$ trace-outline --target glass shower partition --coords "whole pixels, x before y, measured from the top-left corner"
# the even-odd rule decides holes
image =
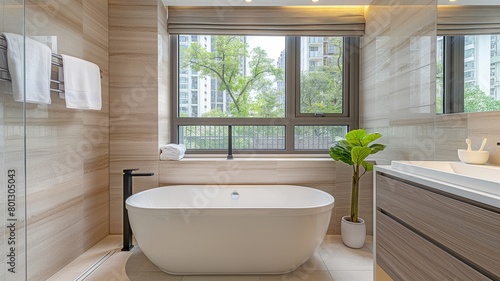
[[[0,281],[10,281],[27,280],[26,217],[26,140],[25,103],[23,98],[19,101],[15,101],[12,93],[11,78],[7,71],[8,67],[6,56],[6,40],[0,38],[0,176],[1,186],[0,197],[0,265]],[[9,33],[24,34],[25,26],[25,2],[18,0],[0,0],[0,34]],[[23,59],[19,65],[24,70],[25,63]],[[21,80],[23,84],[26,80],[23,74]]]

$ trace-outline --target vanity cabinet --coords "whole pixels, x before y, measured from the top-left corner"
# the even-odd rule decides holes
[[[401,179],[395,176],[377,172],[376,177],[376,258],[378,264],[392,279],[409,281],[414,280],[500,280],[500,209],[441,191],[436,190],[431,187]]]

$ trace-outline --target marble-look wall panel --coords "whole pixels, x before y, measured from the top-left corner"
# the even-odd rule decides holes
[[[436,0],[424,0],[414,1],[410,4],[391,0],[376,0],[365,10],[366,34],[362,37],[360,68],[360,126],[370,131],[377,131],[383,134],[380,142],[388,145],[387,149],[375,157],[379,163],[387,163],[391,160],[399,159],[416,160],[428,160],[433,159],[436,152],[434,140],[435,136],[435,59],[436,25]]]
[[[135,160],[133,161],[158,160],[158,102],[159,98],[158,91],[158,37],[159,31],[158,24],[158,0],[138,1],[110,1],[109,6],[110,73],[110,161]]]
[[[171,107],[171,96],[169,95],[171,87],[170,76],[170,61],[169,36],[167,30],[167,7],[163,6],[162,1],[158,0],[158,4],[159,26],[158,26],[160,45],[159,43],[158,74],[158,141],[159,145],[166,144],[171,142],[171,134],[170,136],[171,129],[170,125]]]
[[[474,148],[477,150],[481,143],[483,138],[487,138],[488,142],[484,150],[490,151],[490,157],[488,162],[495,164],[500,164],[500,145],[497,144],[500,143],[500,111],[495,112],[475,113],[468,114],[467,119],[467,127],[468,137],[470,137],[472,141]],[[464,146],[460,146],[457,148],[464,148]]]
[[[158,186],[158,171],[159,145],[169,142],[170,136],[169,118],[170,114],[169,79],[168,75],[169,67],[169,57],[168,36],[166,28],[167,11],[161,1],[155,0],[139,1],[109,0],[110,42],[110,159],[110,234],[122,233],[122,209],[123,205],[122,186],[122,170],[128,168],[139,168],[143,171],[154,172],[155,176],[147,178],[134,178],[134,192]]]
[[[52,103],[48,105],[26,104],[27,172],[28,238],[28,280],[45,280],[78,256],[109,234],[109,147],[108,34],[108,8],[107,1],[81,1],[77,0],[51,1],[49,6],[45,1],[31,0],[26,2],[26,35],[47,44],[55,53],[72,55],[96,63],[102,71],[102,109],[98,111],[67,109],[64,101],[55,93],[51,93]]]
[[[458,161],[457,149],[466,149],[465,138],[471,138],[473,149],[477,150],[480,146],[483,138],[489,139],[484,149],[490,152],[490,157],[488,162],[494,164],[500,164],[500,146],[496,144],[500,142],[500,111],[492,111],[494,112],[468,113],[445,115],[438,116],[436,119],[436,131],[441,135],[436,141],[436,160],[451,160]]]
[[[465,140],[468,136],[468,131],[467,129],[468,125],[467,114],[447,114],[445,115],[440,115],[436,117],[435,128],[435,136],[434,141],[436,149],[435,160],[441,160],[445,161],[448,160],[458,161],[457,148],[466,148]]]

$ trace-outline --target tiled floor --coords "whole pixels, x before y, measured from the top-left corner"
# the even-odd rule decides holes
[[[146,258],[137,246],[131,252],[121,252],[121,235],[110,235],[49,279],[51,281],[65,281],[74,280],[83,272],[108,253],[110,253],[109,257],[85,278],[78,280],[93,281],[201,281],[332,281],[373,281],[373,273],[372,253],[373,247],[371,237],[367,237],[367,244],[362,248],[357,250],[348,248],[342,244],[340,236],[334,235],[327,235],[320,248],[310,260],[293,272],[284,275],[220,276],[176,276],[163,273]]]

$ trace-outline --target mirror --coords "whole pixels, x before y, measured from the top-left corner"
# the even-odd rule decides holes
[[[500,6],[438,6],[438,34],[436,48],[437,62],[436,73],[436,113],[484,112],[500,110],[500,16]]]

